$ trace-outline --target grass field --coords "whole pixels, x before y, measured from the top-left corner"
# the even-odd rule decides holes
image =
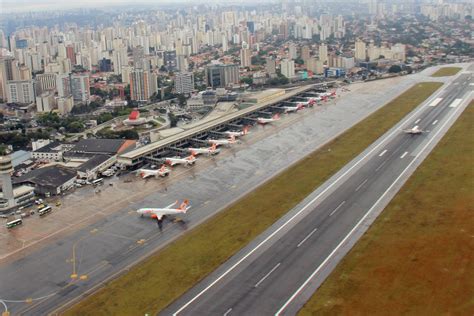
[[[474,101],[470,105],[433,151],[412,176],[375,222],[324,283],[300,312],[298,316],[318,315],[474,315],[474,137]]]
[[[155,254],[127,273],[109,283],[102,289],[71,308],[65,315],[124,315],[154,313],[164,308],[216,268],[261,233],[279,218],[363,150],[442,85],[439,83],[423,83],[415,85],[400,96],[343,134],[302,160],[226,209]]]
[[[437,77],[452,76],[457,74],[463,68],[457,67],[443,67],[441,68],[431,75],[431,77]]]

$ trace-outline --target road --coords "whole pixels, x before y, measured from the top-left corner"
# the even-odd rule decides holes
[[[473,82],[470,73],[460,75],[457,79],[416,109],[342,170],[250,245],[161,313],[163,315],[294,315],[324,280],[329,273],[363,233],[448,129],[472,98]],[[419,135],[404,134],[401,130],[417,125],[428,132]]]
[[[381,106],[416,82],[433,80],[422,73],[383,82],[355,85],[333,104],[329,104],[286,116],[273,126],[254,128],[241,144],[232,149],[225,149],[223,153],[212,159],[200,158],[195,167],[189,169],[178,167],[173,173],[183,173],[180,177],[148,181],[145,186],[156,185],[155,192],[138,201],[132,199],[133,192],[127,197],[128,205],[113,212],[99,215],[94,223],[67,235],[59,234],[4,258],[0,261],[0,301],[5,302],[12,314],[37,315],[47,314],[66,304],[78,299],[97,288],[102,284],[183,234],[187,229],[199,224],[291,164],[301,159]],[[162,232],[158,231],[154,221],[138,217],[134,211],[139,208],[149,206],[162,206],[187,197],[193,206],[186,216],[186,225],[166,222]],[[31,221],[13,230],[1,234],[6,244],[24,231],[40,234]],[[56,221],[60,214],[53,213],[41,219],[42,223]],[[116,193],[124,195],[123,190]]]

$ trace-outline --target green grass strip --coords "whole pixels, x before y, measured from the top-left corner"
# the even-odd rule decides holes
[[[110,282],[106,286],[67,311],[65,315],[122,315],[155,314],[174,301],[260,234],[282,216],[399,121],[440,87],[441,83],[427,82],[415,85],[404,93],[341,135],[303,159],[207,221],[190,231],[125,274]]]
[[[441,68],[431,75],[431,77],[437,77],[452,76],[456,75],[462,68],[458,67],[444,67],[442,68]]]
[[[299,316],[321,315],[474,315],[474,159],[474,123],[474,102],[470,103],[460,117],[410,178],[369,229],[300,311]]]

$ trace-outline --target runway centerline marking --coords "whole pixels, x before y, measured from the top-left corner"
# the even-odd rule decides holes
[[[344,205],[346,201],[342,201],[329,215],[330,216],[332,216],[338,209]]]
[[[404,152],[400,157],[402,160],[408,153],[408,152]]]
[[[422,119],[418,119],[413,123],[415,124],[419,123],[421,120]]]
[[[379,156],[380,157],[382,157],[387,151],[387,149],[386,149],[380,153]]]
[[[297,248],[298,248],[306,241],[316,232],[318,228],[316,228],[312,230],[303,240],[298,243]]]
[[[406,167],[392,183],[388,188],[356,224],[326,258],[313,272],[293,294],[283,305],[275,314],[275,316],[279,316],[288,306],[299,294],[318,273],[322,268],[345,243],[350,237],[359,227],[373,211],[378,204],[383,200],[388,192],[392,190],[395,185],[417,160],[421,155],[431,144],[436,138],[442,130],[458,112],[458,108],[449,115],[447,120],[443,123],[441,127],[432,137],[425,145],[416,155],[415,157]]]
[[[436,125],[438,122],[438,120],[435,120],[432,124],[432,125]]]
[[[458,106],[462,101],[464,99],[460,98],[458,98],[454,100],[449,106],[449,107],[454,108]]]
[[[273,232],[224,272],[206,287],[188,301],[172,314],[175,316],[180,313],[196,300],[200,297],[232,271],[256,251],[259,249],[302,213],[317,200],[349,174],[352,170],[358,166],[381,147],[391,138],[398,133],[397,129],[388,134],[381,140],[370,150],[336,179],[297,212],[281,225]],[[401,123],[398,123],[397,126],[402,126],[407,124],[422,111],[424,110],[423,102],[414,113],[410,113],[408,117],[401,120]],[[440,94],[446,90],[442,89],[434,94],[435,96]]]
[[[232,308],[230,308],[222,315],[225,316],[229,315],[232,310]]]
[[[281,265],[281,263],[277,263],[263,278],[254,285],[254,288],[256,288],[267,278]]]
[[[368,178],[366,179],[360,184],[359,185],[355,190],[356,193],[368,180]]]

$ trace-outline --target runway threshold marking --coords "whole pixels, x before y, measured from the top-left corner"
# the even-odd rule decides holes
[[[303,207],[280,226],[251,250],[225,271],[206,287],[184,304],[176,311],[171,315],[175,316],[179,314],[191,304],[205,293],[212,287],[226,276],[250,256],[259,249],[277,234],[302,213],[324,194],[334,186],[349,173],[376,151],[392,137],[398,132],[398,130],[394,130],[384,138],[373,148],[356,162],[323,190]],[[407,118],[403,120],[402,124],[407,124],[423,110],[423,106],[419,108]],[[445,88],[435,93],[436,96],[445,91]],[[454,110],[453,114],[457,112]]]
[[[443,129],[451,120],[457,113],[458,109],[454,110],[448,118],[425,145],[416,155],[414,159],[403,169],[399,175],[392,183],[387,189],[375,202],[372,206],[341,241],[325,259],[301,285],[282,306],[275,314],[275,316],[279,316],[300,293],[308,284],[320,271],[334,255],[347,241],[351,236],[362,224],[373,211],[377,206],[393,188],[397,183],[412,166],[416,162],[420,156],[431,144],[436,138]]]
[[[436,125],[438,122],[438,120],[435,120],[432,124],[432,125]]]
[[[400,157],[402,160],[408,153],[408,152],[404,152]]]
[[[437,98],[433,100],[429,105],[429,106],[433,107],[439,104],[442,100],[442,98]]]
[[[454,108],[458,106],[462,101],[462,99],[460,98],[456,99],[449,105],[449,107]]]
[[[383,156],[387,151],[387,149],[383,150],[379,155],[379,157]]]
[[[264,277],[253,286],[256,288],[267,278],[281,265],[281,263],[277,263]]]
[[[302,240],[297,244],[297,248],[298,248],[306,241],[316,232],[318,228],[313,229],[303,240]]]
[[[337,212],[338,209],[344,205],[346,201],[343,201],[328,215],[331,216],[336,212]]]
[[[356,193],[368,180],[369,179],[366,179],[360,184],[359,185],[355,190]]]

